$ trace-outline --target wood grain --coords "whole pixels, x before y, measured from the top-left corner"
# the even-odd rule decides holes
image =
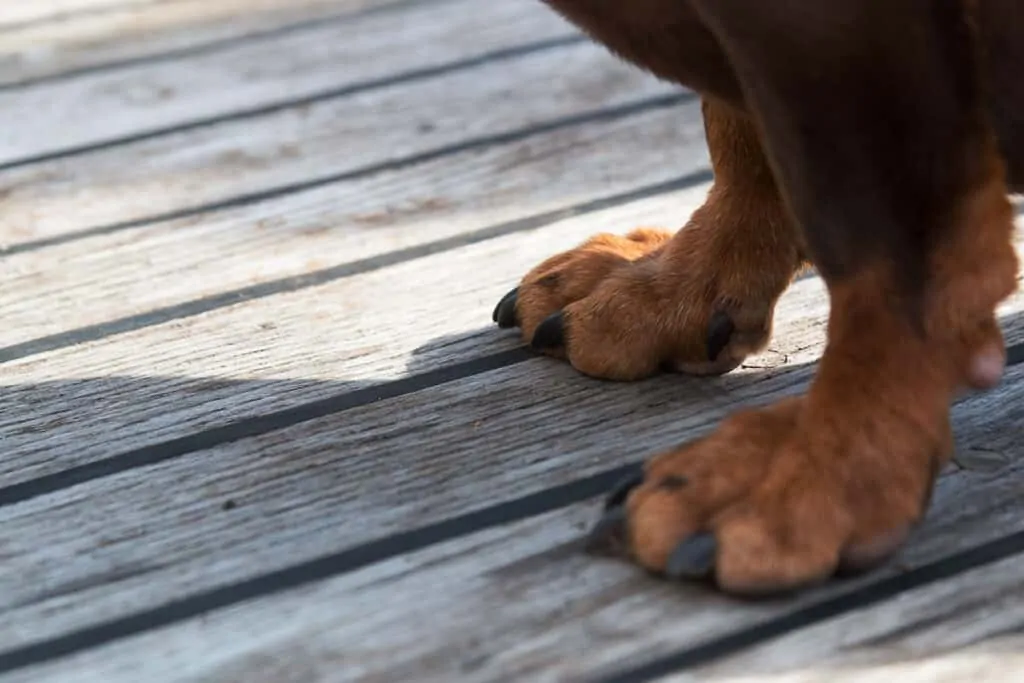
[[[465,234],[492,225],[558,209],[703,169],[706,158],[699,121],[685,117],[686,108],[671,108],[604,123],[572,127],[454,153],[388,173],[379,173],[210,215],[202,215],[4,258],[5,288],[0,291],[0,313],[6,324],[0,331],[0,344],[10,346],[53,334],[139,314],[155,316],[154,310],[280,279],[294,277]],[[517,107],[518,115],[528,115],[530,107]],[[633,160],[620,156],[628,148]],[[9,359],[11,348],[0,349]]]
[[[1024,575],[1021,557],[1015,556],[905,594],[897,601],[885,602],[781,638],[714,665],[695,670],[692,675],[665,677],[664,681],[711,680],[732,683],[796,683],[822,680],[821,676],[844,683],[890,680],[909,681],[1018,681],[1024,673],[1024,636]]]
[[[805,307],[789,319],[804,332],[784,335],[794,355],[774,355],[775,367],[740,372],[719,380],[702,381],[673,376],[639,384],[611,385],[586,379],[560,363],[536,359],[202,451],[189,453],[157,465],[136,469],[0,509],[5,539],[5,559],[0,568],[0,610],[15,610],[0,628],[0,642],[10,644],[155,604],[182,592],[225,583],[380,537],[622,464],[708,428],[735,405],[762,401],[798,390],[807,381],[815,347],[820,348],[824,300],[816,295],[817,316]],[[225,515],[220,506],[229,498],[237,507]],[[58,557],[75,557],[74,563],[51,564]]]
[[[149,586],[138,594],[164,598],[198,582],[197,574],[218,582],[313,556],[327,548],[345,547],[490,502],[598,471],[701,432],[738,404],[759,403],[800,389],[809,377],[808,363],[819,352],[824,309],[815,315],[800,305],[779,319],[805,326],[804,336],[783,329],[780,338],[793,346],[793,353],[776,355],[776,370],[754,369],[711,382],[671,377],[631,386],[588,382],[563,366],[540,359],[197,453],[2,509],[4,528],[13,549],[0,573],[9,588],[4,594],[32,603],[19,623],[45,629],[45,614],[59,615],[63,626],[116,615],[124,597],[104,609],[103,593],[118,595],[129,586]],[[74,566],[48,566],[45,557],[76,556]],[[231,516],[221,515],[219,507],[228,499],[236,504]],[[167,558],[176,558],[168,575],[159,574]],[[279,533],[288,539],[286,552],[273,538]],[[35,541],[44,530],[49,542],[41,549]],[[989,443],[971,441],[970,447],[993,449]],[[211,563],[218,568],[215,577],[207,574]],[[0,632],[6,643],[16,635]],[[383,416],[403,415],[399,423]],[[820,291],[812,299],[822,306]],[[169,482],[191,482],[183,488]],[[498,484],[493,492],[483,482]]]
[[[522,42],[571,33],[564,22],[538,3],[501,0],[489,5],[487,13],[470,11],[472,0],[416,4],[401,13],[368,13],[344,22],[325,22],[305,30],[232,44],[222,50],[202,51],[165,63],[148,63],[115,70],[94,72],[71,80],[44,82],[0,93],[0,115],[7,124],[0,132],[0,164],[44,156],[181,125],[236,111],[267,106],[350,84],[397,74],[413,65],[423,67],[480,49],[490,50],[503,43],[501,37],[517,32]]]
[[[588,502],[407,555],[333,579],[227,609],[32,671],[33,680],[55,680],[70,670],[88,672],[85,680],[134,680],[174,669],[178,680],[308,680],[317,674],[343,680],[570,680],[682,650],[909,569],[897,563],[866,578],[827,586],[796,599],[763,603],[732,602],[698,588],[657,582],[621,563],[584,557],[573,544],[595,513]],[[33,604],[10,612],[22,624],[44,625],[46,615],[70,628],[80,614],[74,603],[89,593],[93,620],[109,614],[101,593],[119,593],[118,605],[131,609],[172,581],[193,590],[198,586],[187,557],[208,576],[224,582],[240,567],[303,557],[298,545],[330,550],[350,543],[383,512],[420,507],[419,520],[510,495],[531,477],[552,484],[562,477],[557,455],[533,461],[521,450],[515,465],[492,474],[496,450],[525,448],[521,435],[552,450],[563,425],[572,432],[572,444],[587,444],[587,427],[572,423],[583,416],[608,419],[582,396],[561,410],[548,393],[573,382],[568,378],[550,386],[537,378],[516,397],[513,380],[495,377],[472,392],[478,416],[492,403],[487,391],[497,385],[517,405],[516,425],[491,432],[496,416],[485,415],[475,432],[461,425],[462,404],[450,403],[440,427],[469,441],[460,457],[452,447],[426,470],[416,464],[421,454],[386,441],[389,427],[377,421],[370,429],[403,463],[399,468],[377,459],[375,467],[388,475],[388,487],[412,486],[402,495],[388,496],[366,478],[355,451],[335,447],[347,470],[332,477],[327,462],[279,495],[284,508],[270,505],[271,491],[247,482],[244,489],[255,494],[229,513],[214,510],[217,498],[208,494],[205,511],[197,494],[157,483],[177,480],[171,471],[151,472],[130,497],[160,506],[195,499],[185,532],[177,512],[147,523],[146,511],[135,511],[121,532],[115,508],[130,492],[105,483],[77,508],[77,534],[65,528],[76,504],[68,500],[49,508],[51,556],[64,557],[77,542],[76,559],[105,556],[105,570],[126,565],[130,556],[140,574],[101,586],[80,578],[81,592],[54,590],[56,602],[43,614]],[[1001,390],[962,402],[954,412],[960,439],[991,446],[1009,443],[1011,465],[998,473],[955,472],[941,479],[931,515],[900,560],[911,568],[1024,528],[1016,507],[1024,472],[1012,427],[1021,417],[1024,368],[1015,367]],[[619,414],[636,410],[621,427],[614,416],[600,428],[600,448],[606,452],[637,440],[629,434],[645,420],[633,401],[617,396]],[[679,427],[678,415],[692,416],[677,403],[672,421],[663,405],[660,423],[637,433],[646,445],[672,431],[692,434],[693,426]],[[411,409],[395,406],[392,412],[413,418],[402,429],[419,447],[440,445],[434,430],[419,431]],[[234,547],[226,539],[252,523],[252,517],[274,518],[280,529],[245,533],[249,547]],[[210,534],[223,542],[215,548],[156,546],[154,537],[176,532],[196,545]],[[100,550],[85,542],[104,517],[109,535],[134,531],[133,543],[112,539]],[[564,465],[576,477],[590,469],[596,457],[582,450]],[[300,499],[325,510],[301,522],[286,519]],[[161,575],[169,568],[145,564],[145,554],[180,562],[170,580]],[[16,538],[40,507],[4,523]],[[13,560],[37,591],[47,574]],[[281,466],[265,451],[252,476]],[[856,612],[843,632],[855,633],[870,615]],[[650,383],[639,396],[645,401],[660,400],[657,383]],[[420,397],[422,404],[446,405],[433,391]],[[559,416],[558,422],[533,423],[536,412]],[[220,495],[229,495],[229,481],[217,479]],[[282,435],[281,445],[312,443]],[[346,489],[363,484],[360,495],[346,495]],[[470,456],[486,443],[487,458]],[[959,596],[947,589],[947,606]],[[223,463],[225,454],[206,456]]]
[[[268,192],[294,191],[318,179],[366,176],[441,154],[451,147],[492,136],[543,125],[672,92],[667,87],[610,58],[599,48],[585,43],[532,53],[508,52],[524,41],[518,23],[499,23],[473,40],[427,44],[416,61],[404,50],[405,68],[429,67],[432,51],[454,60],[474,57],[474,49],[497,56],[490,63],[438,72],[426,77],[296,106],[72,157],[0,172],[5,204],[0,231],[6,251],[71,234],[108,231],[127,224],[152,222],[169,213],[201,209]],[[682,113],[679,122],[685,134],[695,124]],[[26,130],[27,124],[15,129],[36,139],[43,134]],[[532,45],[548,46],[543,30]],[[557,54],[562,62],[553,74],[550,60]],[[376,51],[367,46],[369,59]]]
[[[6,29],[17,25],[56,22],[75,16],[86,16],[106,13],[116,9],[136,8],[154,3],[159,0],[36,0],[30,3],[4,3],[0,8],[0,28]]]
[[[706,184],[689,190],[664,194],[411,261],[306,290],[251,301],[223,310],[3,365],[0,381],[8,398],[0,433],[5,449],[0,476],[8,484],[166,440],[414,374],[434,371],[453,363],[519,346],[515,333],[498,331],[489,318],[495,302],[535,263],[558,249],[571,247],[598,230],[621,231],[636,224],[676,224],[703,199]],[[778,314],[777,343],[788,352],[816,351],[826,302],[819,281],[809,279],[789,292]],[[785,357],[777,350],[765,362]]]
[[[513,348],[520,343],[515,333],[498,331],[489,320],[495,302],[536,262],[599,231],[620,232],[635,225],[677,225],[703,199],[707,186],[663,194],[410,261],[303,290],[240,303],[232,307],[4,364],[1,379],[8,405],[0,415],[0,436],[6,448],[0,463],[0,477],[9,485],[224,425],[442,368],[455,363]],[[778,311],[773,347],[753,365],[813,360],[819,352],[827,300],[818,279],[802,281],[787,293]],[[1017,339],[1024,300],[1016,296],[1001,310],[1006,333]],[[985,450],[964,452],[965,459],[984,462]]]
[[[111,0],[107,2],[88,0],[63,3],[33,2],[4,2],[0,8],[0,88],[22,86],[43,81],[75,78],[92,71],[109,71],[146,62],[171,61],[191,52],[216,50],[237,42],[304,28],[313,22],[346,20],[354,14],[400,8],[419,0]]]
[[[857,609],[787,632],[779,618],[847,591],[871,591],[894,577],[926,577],[929,565],[1024,528],[1019,506],[1024,464],[1016,427],[1024,416],[1024,365],[1015,365],[1001,388],[956,405],[957,459],[940,481],[931,516],[896,563],[864,579],[826,586],[789,601],[743,605],[691,586],[666,586],[625,564],[583,557],[576,542],[595,517],[597,501],[582,482],[712,428],[725,413],[803,390],[822,346],[828,304],[819,279],[803,279],[783,298],[772,349],[732,375],[708,381],[669,376],[628,385],[590,381],[554,360],[506,355],[519,341],[489,324],[491,307],[528,267],[599,230],[621,231],[638,223],[679,226],[706,193],[707,157],[697,105],[587,43],[538,1],[412,0],[362,0],[44,0],[0,6],[0,166],[0,241],[12,248],[1,254],[0,407],[0,672],[23,646],[51,658],[77,642],[86,650],[0,681],[566,680],[643,665],[763,623],[773,638],[762,646],[683,674],[703,680],[769,680],[970,675],[984,680],[1022,671],[1020,658],[979,643],[1022,628],[1020,564],[1012,558]],[[1010,343],[1024,342],[1024,295],[1015,296],[1001,311]],[[41,481],[47,485],[13,503],[4,493]],[[317,401],[353,396],[318,413],[301,413]],[[108,462],[77,483],[59,476]]]

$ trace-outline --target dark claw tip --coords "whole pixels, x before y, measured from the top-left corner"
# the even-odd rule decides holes
[[[604,509],[609,510],[613,508],[621,507],[625,502],[630,492],[644,481],[645,476],[642,467],[637,467],[635,471],[626,476],[617,484],[612,489],[605,501]]]
[[[588,553],[601,554],[616,554],[624,547],[627,518],[625,508],[616,508],[605,512],[586,537],[585,548]]]
[[[562,312],[556,312],[545,319],[536,329],[531,341],[531,346],[537,350],[542,350],[564,346],[564,317]]]
[[[735,330],[735,325],[732,319],[726,312],[719,310],[713,313],[709,321],[707,335],[707,345],[708,361],[715,361],[719,355],[728,345]]]
[[[495,308],[492,314],[493,321],[497,323],[500,328],[510,328],[516,326],[516,308],[518,288],[514,288],[501,299]]]
[[[669,557],[666,567],[665,572],[668,577],[674,579],[700,579],[707,578],[714,569],[717,550],[717,541],[714,535],[709,533],[703,533],[692,536],[680,543]]]

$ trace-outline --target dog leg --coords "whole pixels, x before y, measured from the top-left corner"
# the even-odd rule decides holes
[[[643,479],[610,498],[609,518],[599,527],[641,565],[674,577],[714,577],[721,588],[734,593],[761,594],[791,589],[827,578],[840,568],[867,569],[894,553],[925,513],[936,474],[952,453],[948,407],[959,388],[993,386],[1001,375],[1005,355],[994,307],[1015,289],[1018,264],[1012,244],[1012,214],[995,138],[983,111],[973,41],[958,3],[873,0],[784,0],[765,4],[730,0],[695,0],[694,6],[720,42],[736,72],[786,202],[829,289],[831,304],[827,349],[807,395],[731,416],[711,435],[648,461]]]
[[[632,380],[649,376],[665,366],[695,374],[719,374],[737,367],[745,357],[766,347],[770,337],[773,308],[801,263],[797,233],[782,204],[753,126],[746,114],[719,101],[705,97],[703,108],[706,134],[716,178],[704,205],[693,214],[687,226],[674,235],[661,230],[641,229],[622,237],[606,234],[595,236],[578,248],[549,259],[533,269],[496,309],[494,319],[503,326],[518,325],[525,340],[540,350],[566,358],[582,373],[607,379]]]

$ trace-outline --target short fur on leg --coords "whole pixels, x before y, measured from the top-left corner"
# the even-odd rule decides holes
[[[632,380],[644,378],[666,367],[694,374],[719,374],[736,368],[747,356],[764,348],[769,341],[774,306],[802,263],[799,237],[781,202],[752,123],[746,115],[717,100],[704,99],[703,106],[706,133],[716,177],[705,203],[695,212],[686,226],[674,235],[658,229],[637,229],[625,236],[597,235],[576,249],[552,257],[531,271],[495,311],[495,320],[504,326],[518,325],[525,340],[544,352],[567,359],[584,374],[607,379]]]
[[[551,4],[625,57],[742,106],[754,123],[772,175],[808,253],[826,281],[832,303],[827,350],[807,395],[729,417],[714,434],[653,458],[629,494],[618,493],[609,513],[619,524],[602,524],[637,563],[675,577],[713,576],[724,590],[748,594],[786,590],[824,579],[843,567],[868,568],[894,552],[925,513],[936,473],[952,452],[948,408],[955,392],[965,386],[990,386],[1000,375],[1003,345],[994,313],[996,306],[1016,288],[1017,270],[1003,156],[1009,147],[993,124],[991,92],[986,91],[985,34],[979,33],[973,3],[785,0],[774,4],[719,0],[668,1],[549,0]],[[566,316],[566,337],[572,357],[572,315]],[[689,50],[679,36],[693,36],[699,47]],[[715,53],[705,69],[700,58]]]

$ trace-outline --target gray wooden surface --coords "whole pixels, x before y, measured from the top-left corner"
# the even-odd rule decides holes
[[[492,305],[534,263],[599,231],[621,231],[638,224],[678,227],[702,200],[710,179],[697,100],[620,63],[533,0],[46,0],[0,6],[0,274],[0,385],[0,681],[305,681],[712,680],[716,681],[1021,680],[1024,455],[1019,445],[1024,365],[1014,365],[1001,389],[956,404],[957,459],[940,480],[932,515],[897,561],[869,577],[832,583],[793,599],[751,604],[652,579],[626,564],[583,556],[578,547],[605,490],[623,468],[664,447],[705,432],[730,410],[803,390],[822,349],[828,306],[820,280],[803,278],[782,298],[771,348],[728,377],[704,381],[669,375],[638,384],[598,383],[523,350],[516,336],[489,324]],[[1002,319],[1015,360],[1024,358],[1024,294],[1004,305]]]

